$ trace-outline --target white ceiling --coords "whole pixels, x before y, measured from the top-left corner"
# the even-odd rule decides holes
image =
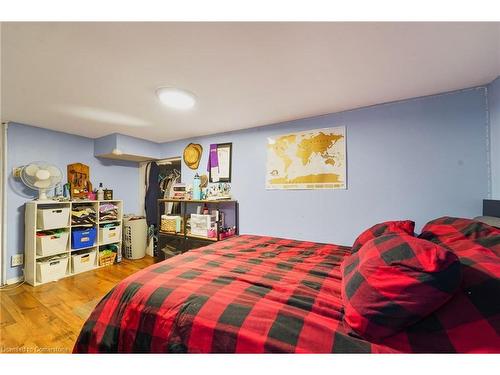
[[[91,137],[97,137],[116,132],[160,142],[246,128],[356,108],[369,105],[486,84],[500,74],[500,23],[183,23],[3,23],[2,28],[2,120],[19,122]],[[195,111],[177,112],[162,106],[153,93],[158,86],[174,86],[194,92],[199,99]]]

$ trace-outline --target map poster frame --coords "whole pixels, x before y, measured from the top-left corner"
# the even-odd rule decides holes
[[[347,189],[347,178],[346,127],[342,126],[332,127],[308,130],[273,136],[267,139],[267,150],[265,186],[267,190],[286,190]]]

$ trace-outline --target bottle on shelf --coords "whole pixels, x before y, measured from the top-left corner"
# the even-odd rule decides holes
[[[192,199],[195,200],[199,200],[201,199],[200,176],[196,173],[193,180],[193,188]]]
[[[99,182],[99,187],[97,191],[97,200],[102,201],[104,200],[104,193],[102,181],[100,184]]]

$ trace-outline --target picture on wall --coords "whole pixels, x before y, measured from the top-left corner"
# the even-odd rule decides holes
[[[346,189],[346,131],[344,126],[305,131],[282,135],[268,138],[267,153],[266,189]]]
[[[231,182],[232,147],[232,143],[225,143],[221,144],[211,144],[208,164],[209,178],[209,182]]]

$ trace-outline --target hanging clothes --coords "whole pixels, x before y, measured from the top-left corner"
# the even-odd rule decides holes
[[[168,193],[175,182],[180,182],[181,168],[181,159],[170,162],[161,162],[163,161],[149,163],[146,167],[146,174],[145,178],[146,188],[146,215],[148,227],[148,242],[153,249],[154,256],[158,256],[160,246],[163,248],[162,237],[158,235],[158,231],[160,224],[158,221],[159,214],[169,213],[173,214],[180,213],[180,203],[167,204],[158,205],[158,199],[171,197]]]
[[[181,179],[180,171],[173,170],[171,174],[168,176],[168,180],[163,191],[164,197],[166,199],[172,198],[174,196],[174,192],[173,188],[175,184],[180,183]],[[179,203],[168,202],[165,207],[165,214],[170,215],[176,213],[180,213],[179,207]]]
[[[174,194],[173,187],[175,184],[180,182],[181,178],[181,173],[177,169],[173,169],[166,175],[161,177],[160,186],[161,194],[163,199],[167,199],[172,198]],[[177,203],[170,202],[165,204],[164,209],[162,213],[168,215],[178,213],[181,211],[176,208],[180,205]]]
[[[145,181],[146,187],[145,203],[146,219],[148,225],[158,225],[158,199],[160,199],[159,173],[160,171],[159,167],[156,162],[149,162],[146,167],[146,177]]]

